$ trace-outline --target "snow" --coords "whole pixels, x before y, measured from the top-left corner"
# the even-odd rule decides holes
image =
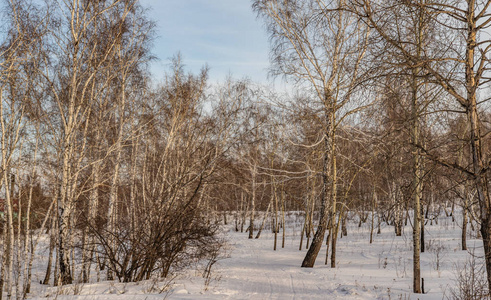
[[[180,274],[172,280],[152,280],[136,283],[104,282],[53,287],[33,283],[33,290],[29,297],[35,299],[47,298],[68,299],[160,299],[166,297],[170,299],[401,299],[440,300],[450,296],[450,289],[456,286],[455,279],[456,268],[460,268],[465,262],[473,257],[481,260],[483,255],[482,241],[475,237],[475,233],[469,232],[468,238],[469,251],[462,251],[460,243],[460,228],[457,221],[453,223],[451,217],[440,217],[438,225],[434,224],[425,226],[426,251],[421,254],[421,266],[425,287],[425,294],[412,294],[412,231],[410,225],[405,226],[403,236],[396,238],[392,226],[383,225],[381,234],[374,233],[374,243],[369,243],[369,224],[364,224],[359,228],[355,219],[350,222],[348,228],[348,236],[338,239],[337,248],[337,268],[324,265],[326,246],[322,248],[314,268],[300,268],[301,263],[306,252],[304,239],[304,249],[299,251],[301,218],[291,216],[287,225],[285,248],[281,248],[281,232],[278,236],[278,250],[273,252],[274,236],[270,230],[265,230],[259,239],[248,240],[247,233],[236,232],[231,225],[223,226],[223,234],[227,241],[224,254],[214,266],[207,285],[202,276],[202,269],[193,270]],[[34,283],[42,280],[46,264],[44,260],[45,252],[40,252],[34,271]]]

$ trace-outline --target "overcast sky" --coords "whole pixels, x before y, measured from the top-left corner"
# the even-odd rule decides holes
[[[150,8],[149,14],[150,18],[157,22],[157,37],[154,43],[153,53],[160,59],[152,64],[152,71],[156,77],[161,77],[169,63],[169,59],[180,51],[187,69],[197,73],[206,63],[210,68],[210,78],[212,82],[223,81],[229,73],[236,79],[247,77],[256,82],[266,83],[267,79],[268,57],[268,39],[262,21],[256,19],[256,14],[251,10],[251,0],[139,0],[144,7]]]

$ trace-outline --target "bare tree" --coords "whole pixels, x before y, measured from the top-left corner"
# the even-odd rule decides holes
[[[31,266],[27,263],[29,256],[33,250],[28,248],[30,237],[29,211],[31,202],[28,200],[27,206],[26,223],[20,221],[22,216],[21,208],[23,195],[20,188],[23,184],[21,174],[32,172],[31,168],[27,169],[23,164],[26,158],[23,152],[29,139],[26,133],[29,127],[29,117],[34,114],[32,102],[36,101],[36,91],[38,87],[35,79],[34,71],[41,56],[36,45],[43,33],[44,28],[41,24],[40,18],[30,17],[28,12],[32,11],[36,16],[37,8],[31,2],[5,1],[6,11],[7,31],[0,45],[0,124],[1,150],[0,185],[5,193],[5,198],[2,204],[3,208],[3,248],[2,267],[0,281],[0,299],[2,296],[5,283],[8,298],[13,297],[13,292],[19,298],[29,290]],[[14,267],[18,270],[16,279],[14,277]],[[24,260],[23,277],[21,271],[23,258]],[[15,292],[12,285],[17,282]],[[16,225],[14,221],[15,214],[17,219]],[[16,254],[13,249],[17,249]],[[31,156],[32,160],[36,158]]]
[[[60,278],[62,284],[71,283],[74,275],[71,271],[69,255],[74,243],[73,238],[74,213],[76,201],[83,191],[78,185],[81,173],[94,162],[87,161],[87,138],[96,101],[104,98],[120,71],[134,64],[130,61],[122,67],[120,57],[122,40],[138,39],[130,28],[132,23],[137,20],[134,16],[138,6],[137,1],[101,1],[95,2],[78,0],[73,2],[53,1],[45,3],[50,12],[48,20],[49,34],[45,42],[38,44],[45,49],[46,56],[43,67],[39,67],[38,71],[42,76],[49,92],[44,103],[38,107],[46,118],[42,121],[52,130],[52,145],[58,152],[56,156],[61,165],[57,174],[59,187],[58,198],[58,251]],[[92,196],[92,208],[96,197]],[[99,160],[95,159],[96,169]],[[141,27],[137,30],[148,30]]]
[[[484,32],[491,22],[491,18],[487,13],[491,1],[478,1],[474,0],[429,2],[423,1],[408,1],[399,4],[408,10],[423,11],[423,17],[433,19],[435,24],[439,24],[438,29],[434,31],[434,40],[440,41],[439,48],[421,49],[424,51],[414,52],[412,46],[401,41],[399,36],[395,36],[390,30],[391,26],[386,26],[393,17],[392,12],[386,4],[367,0],[354,1],[358,12],[382,39],[386,41],[394,52],[412,64],[411,70],[417,69],[420,76],[425,76],[445,90],[447,94],[455,100],[454,104],[446,106],[447,111],[466,115],[469,126],[469,137],[468,145],[471,150],[469,154],[472,163],[469,168],[446,160],[435,152],[429,151],[419,143],[415,145],[423,155],[445,166],[459,170],[471,178],[477,193],[477,197],[480,207],[481,231],[484,245],[488,283],[491,287],[491,240],[489,231],[491,227],[491,218],[488,173],[488,166],[486,155],[482,150],[482,141],[485,134],[481,132],[482,126],[480,110],[487,99],[482,92],[484,85],[489,82],[488,66],[489,62],[488,57],[491,46],[491,41]],[[448,44],[449,39],[454,42]]]
[[[311,245],[302,264],[303,267],[312,267],[323,242],[326,230],[334,228],[336,213],[337,186],[336,135],[338,127],[348,114],[354,112],[351,100],[361,76],[361,64],[366,53],[367,31],[364,25],[342,9],[346,2],[342,0],[326,3],[322,0],[300,1],[265,1],[259,0],[254,2],[253,7],[266,22],[272,41],[272,74],[281,75],[294,80],[310,99],[318,118],[322,125],[318,143],[323,145],[322,156],[322,187],[319,223]],[[335,268],[335,247],[331,255],[331,266]],[[332,239],[337,238],[331,233]],[[314,92],[309,94],[308,89]]]

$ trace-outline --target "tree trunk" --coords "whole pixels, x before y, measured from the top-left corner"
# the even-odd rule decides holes
[[[331,229],[329,229],[326,240],[326,249],[325,260],[324,264],[327,265],[328,265],[329,255],[329,250],[331,239]],[[329,228],[333,228],[329,225],[328,226]],[[331,220],[328,221],[331,222]]]
[[[486,268],[487,272],[488,288],[491,288],[491,216],[491,204],[488,186],[489,182],[486,170],[488,165],[483,161],[480,127],[481,126],[477,109],[477,89],[480,85],[475,79],[475,74],[474,70],[475,64],[475,47],[477,47],[477,27],[475,15],[476,5],[476,0],[470,0],[468,3],[468,17],[467,21],[468,29],[466,57],[467,109],[466,109],[468,121],[470,126],[470,139],[473,171],[474,175],[474,182],[477,193],[477,198],[480,206],[481,226],[481,233],[483,241]]]
[[[402,236],[403,218],[403,212],[401,208],[401,195],[399,185],[397,185],[394,181],[392,184],[392,189],[390,190],[391,194],[391,198],[393,199],[394,211],[394,228],[396,236]]]
[[[285,246],[285,198],[284,189],[282,185],[281,199],[281,203],[282,219],[282,248],[286,247]]]
[[[329,208],[327,204],[327,193],[328,177],[327,173],[328,169],[328,154],[325,150],[324,158],[323,185],[321,195],[321,206],[320,210],[319,223],[311,244],[307,253],[302,263],[302,267],[313,267],[317,256],[320,250],[323,243],[324,237],[327,227],[328,210]]]
[[[343,210],[343,216],[341,222],[341,226],[342,234],[343,236],[347,236],[347,222],[348,212],[345,210]]]
[[[327,123],[324,140],[324,150],[322,178],[323,182],[320,198],[321,204],[319,218],[319,222],[311,244],[302,263],[302,267],[313,267],[318,254],[321,248],[327,228],[327,222],[329,215],[328,197],[327,196],[329,180],[329,173],[331,165],[335,165],[335,161],[333,155],[334,143],[330,144],[334,139],[333,135],[334,131],[334,113],[326,114],[326,119]],[[335,199],[330,199],[334,207],[331,210],[331,219],[334,217],[332,212],[335,212]],[[331,189],[331,196],[335,194],[335,189]],[[331,187],[335,187],[334,179]],[[329,159],[331,154],[331,162]]]
[[[468,204],[468,195],[467,190],[468,189],[464,188],[464,201],[462,211],[462,229],[461,238],[462,250],[466,251],[467,249],[466,238],[467,234],[467,224],[468,220],[467,216]]]
[[[307,239],[307,241],[305,249],[308,249],[310,245],[310,240],[312,233],[314,229],[313,222],[315,206],[315,179],[314,177],[312,183],[311,200],[311,204],[309,212],[309,217],[306,229],[307,231],[306,235]]]
[[[92,184],[89,199],[87,215],[87,224],[83,233],[82,256],[82,277],[81,281],[85,283],[89,282],[91,262],[93,255],[93,248],[94,240],[90,233],[96,228],[95,220],[97,215],[100,179],[100,171],[102,162],[96,162],[92,167]],[[101,129],[97,130],[94,139],[96,144],[94,148],[98,148],[100,141]],[[94,150],[95,161],[99,159],[98,150]]]
[[[269,202],[268,206],[260,226],[256,235],[255,239],[258,239],[260,236],[266,221],[267,217],[268,217],[271,206],[271,202]]]
[[[277,248],[277,236],[279,231],[278,222],[278,209],[279,209],[278,205],[278,201],[277,188],[274,178],[272,180],[273,189],[274,205],[274,219],[273,223],[274,241],[274,250],[278,249]]]
[[[245,192],[241,191],[241,200],[240,204],[241,216],[241,222],[240,231],[242,234],[244,230],[244,226],[246,214],[246,210],[247,210],[244,206],[244,193]]]
[[[423,205],[421,205],[421,210],[422,208],[421,215],[421,234],[420,241],[421,249],[421,253],[424,253],[425,251],[425,219],[422,217],[426,214],[423,213]]]
[[[332,220],[331,224],[333,228],[331,235],[331,268],[336,268],[336,247],[338,232],[338,228],[339,224],[336,220],[337,210],[337,174],[336,157],[334,149],[336,147],[335,140],[334,131],[332,131],[331,148],[331,209],[331,216]],[[334,123],[334,117],[332,121]]]
[[[304,219],[304,224],[303,224],[300,237],[299,250],[300,251],[302,250],[304,235],[306,227],[306,221],[308,221]]]
[[[254,218],[255,212],[256,192],[256,183],[257,167],[255,162],[251,173],[252,177],[252,188],[251,207],[249,222],[249,234],[248,238],[253,240],[254,234]]]
[[[413,160],[413,182],[412,186],[413,192],[413,218],[414,216],[413,225],[413,293],[421,293],[421,275],[420,265],[421,235],[421,206],[422,184],[422,158],[420,154],[419,143],[420,143],[419,114],[418,112],[419,108],[417,90],[418,92],[418,82],[415,74],[413,77],[412,90],[412,120],[413,118],[412,126]]]
[[[371,220],[370,236],[370,240],[369,243],[372,244],[373,242],[374,223],[375,216],[375,209],[377,198],[376,192],[374,186],[373,192],[372,203]]]

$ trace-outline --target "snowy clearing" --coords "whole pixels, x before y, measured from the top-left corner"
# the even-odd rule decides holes
[[[412,271],[411,228],[409,224],[405,226],[403,236],[396,238],[392,226],[382,226],[382,234],[375,234],[374,242],[369,245],[369,224],[364,224],[359,228],[354,219],[348,226],[348,236],[338,239],[337,268],[324,265],[325,255],[325,244],[320,254],[314,268],[300,268],[306,250],[299,251],[300,218],[291,216],[289,220],[286,233],[285,248],[281,248],[281,231],[278,235],[278,251],[273,251],[274,234],[270,230],[264,231],[259,239],[248,240],[247,233],[236,232],[231,225],[224,226],[223,235],[227,239],[226,252],[213,267],[208,286],[202,276],[202,268],[181,274],[170,282],[153,280],[136,283],[102,282],[82,285],[78,284],[69,285],[59,288],[34,284],[31,298],[84,299],[160,299],[166,297],[170,299],[401,299],[440,300],[450,296],[451,288],[455,286],[455,270],[473,257],[472,253],[480,266],[483,254],[482,241],[477,239],[471,231],[468,241],[469,251],[462,251],[460,243],[460,229],[458,221],[452,222],[452,217],[440,217],[438,225],[426,225],[426,251],[421,254],[421,265],[425,288],[425,294],[412,294]],[[38,283],[44,275],[43,253],[41,251],[33,279]]]

